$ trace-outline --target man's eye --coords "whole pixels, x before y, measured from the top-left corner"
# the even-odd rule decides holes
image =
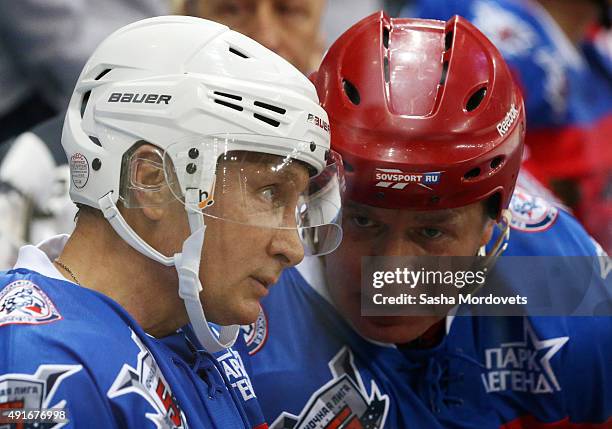
[[[425,237],[429,239],[434,239],[439,238],[442,236],[442,232],[438,229],[434,228],[422,228],[421,230],[421,234]]]
[[[357,226],[361,228],[367,228],[376,226],[376,223],[367,217],[363,216],[353,216],[352,218],[352,222]]]
[[[264,200],[269,201],[274,201],[274,200],[277,195],[277,191],[275,187],[273,186],[269,186],[260,190],[260,194]]]

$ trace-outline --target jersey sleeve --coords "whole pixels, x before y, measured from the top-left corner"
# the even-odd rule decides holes
[[[566,372],[566,378],[564,385],[566,408],[569,421],[576,424],[584,424],[587,428],[600,429],[612,427],[612,368],[610,361],[612,354],[612,317],[573,317],[568,320],[569,330],[568,355],[563,365],[571,370]]]

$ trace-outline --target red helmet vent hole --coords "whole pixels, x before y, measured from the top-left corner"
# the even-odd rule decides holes
[[[482,87],[474,92],[470,97],[467,102],[465,108],[469,112],[471,112],[478,108],[484,99],[486,95],[487,91],[487,87]]]
[[[354,172],[354,167],[346,161],[344,159],[343,162],[344,170],[347,172]]]
[[[359,105],[360,103],[360,95],[356,87],[349,81],[345,79],[343,79],[343,88],[346,95],[351,102],[351,103],[355,105]]]
[[[450,31],[446,33],[445,38],[445,51],[447,51],[451,49],[453,41],[454,34],[453,31]]]
[[[384,57],[383,66],[384,64],[384,74],[385,82],[388,83],[390,82],[390,72],[389,61],[388,57]]]
[[[477,167],[470,170],[466,173],[464,175],[464,180],[473,180],[477,178],[481,173],[481,169],[478,167]]]
[[[382,41],[384,48],[389,49],[389,42],[390,30],[387,28],[383,28],[382,39]]]
[[[442,74],[440,80],[439,85],[443,86],[445,84],[448,72],[449,64],[448,60],[443,63]]]
[[[504,158],[503,156],[498,156],[493,159],[490,164],[491,169],[494,170],[498,169],[503,164]]]

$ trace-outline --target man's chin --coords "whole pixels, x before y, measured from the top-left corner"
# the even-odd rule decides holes
[[[359,334],[370,340],[385,343],[401,344],[410,342],[418,338],[426,332],[429,328],[435,324],[438,319],[430,317],[384,317],[360,317],[358,321],[354,325]]]
[[[255,322],[259,315],[261,309],[259,300],[254,299],[247,302],[235,303],[232,307],[231,302],[228,306],[232,311],[226,311],[216,317],[207,317],[208,321],[224,326],[233,325],[249,325]]]

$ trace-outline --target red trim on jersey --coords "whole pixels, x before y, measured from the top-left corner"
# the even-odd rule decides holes
[[[535,419],[536,418],[530,415],[520,417],[499,427],[502,429],[608,429],[612,428],[612,416],[606,422],[600,423],[573,423],[569,421],[569,417],[556,422],[546,423],[541,422]]]

